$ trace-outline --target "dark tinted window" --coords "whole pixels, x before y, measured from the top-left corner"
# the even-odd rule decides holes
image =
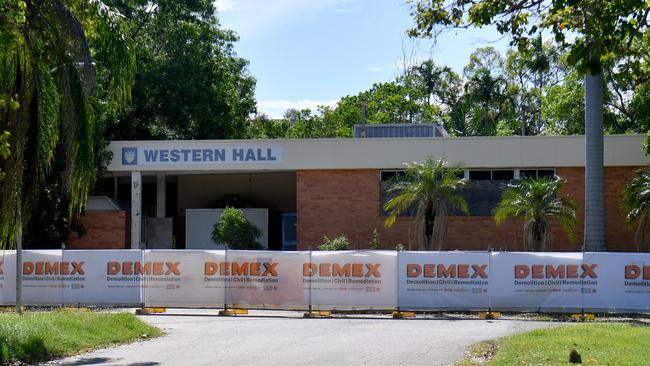
[[[538,170],[537,173],[538,178],[547,177],[545,178],[550,178],[554,177],[555,173],[554,170]]]
[[[385,182],[389,181],[398,175],[402,175],[405,173],[402,171],[383,171],[382,170],[380,180],[381,178],[381,182]]]
[[[514,170],[493,170],[492,173],[492,180],[513,180],[514,178]]]
[[[491,171],[487,170],[470,170],[469,173],[469,179],[472,180],[476,181],[483,180],[491,180]]]
[[[535,178],[537,178],[537,170],[520,170],[520,179]]]

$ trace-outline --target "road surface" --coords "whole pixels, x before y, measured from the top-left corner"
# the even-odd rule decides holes
[[[234,317],[215,317],[216,310],[180,310],[176,309],[167,314],[144,316],[143,320],[164,330],[166,335],[159,338],[98,351],[49,363],[57,365],[117,365],[140,366],[168,365],[172,366],[219,365],[262,365],[266,366],[283,365],[448,365],[461,358],[468,347],[475,342],[496,338],[543,327],[553,327],[554,323],[523,320],[488,320],[464,319],[423,318],[395,320],[387,316],[350,316],[320,319],[303,319],[301,312],[251,311],[250,315]]]

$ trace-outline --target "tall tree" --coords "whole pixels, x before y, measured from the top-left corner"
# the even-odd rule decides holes
[[[124,114],[118,115],[106,131],[109,139],[185,139],[246,138],[247,119],[255,110],[254,90],[255,80],[248,72],[248,62],[234,54],[234,44],[238,39],[234,32],[224,29],[219,25],[213,0],[108,0],[127,16],[137,47],[138,66],[132,104]]]
[[[61,192],[70,219],[78,215],[96,175],[95,156],[95,138],[97,106],[95,102],[98,90],[102,92],[105,101],[119,105],[128,102],[135,68],[135,55],[124,17],[98,0],[10,0],[7,12],[5,1],[0,7],[0,94],[14,106],[2,109],[0,131],[8,131],[11,154],[0,162],[6,177],[0,183],[0,247],[6,247],[14,242],[16,230],[16,219],[20,214],[26,222],[37,195],[50,177],[52,160],[56,157],[63,167],[60,172]],[[104,70],[98,80],[97,68]]]
[[[538,0],[525,0],[514,2],[503,2],[488,0],[461,0],[450,2],[443,0],[416,0],[412,8],[416,27],[408,32],[413,36],[435,37],[448,28],[480,27],[494,24],[499,32],[512,36],[512,43],[522,49],[531,48],[531,38],[543,29],[549,30],[555,38],[568,52],[567,63],[576,67],[585,77],[586,174],[585,201],[585,249],[595,251],[606,250],[604,209],[603,146],[603,66],[609,63],[619,62],[630,65],[638,71],[639,59],[648,53],[641,41],[649,26],[648,17],[650,6],[645,0],[614,0],[610,1],[594,0],[571,1],[561,0],[542,1]]]

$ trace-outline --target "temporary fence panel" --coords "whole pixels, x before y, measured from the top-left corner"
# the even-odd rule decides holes
[[[225,262],[225,251],[221,250],[145,250],[142,266],[143,278],[143,302],[146,306],[155,307],[222,307],[225,301],[225,290],[224,277],[219,274],[213,274],[208,267],[208,263],[220,263]]]
[[[582,253],[543,253],[491,253],[491,277],[494,283],[491,300],[491,308],[505,310],[573,311],[582,309],[584,305],[582,293],[583,289],[596,287],[591,267],[582,266]]]
[[[311,253],[311,260],[303,265],[302,275],[310,294],[311,304],[320,308],[394,308],[397,304],[397,252],[393,251],[320,251]]]
[[[399,305],[402,309],[425,310],[449,310],[580,311],[633,312],[650,313],[650,253],[565,253],[409,252],[379,251],[297,252],[198,250],[24,250],[21,270],[23,285],[23,304],[30,305],[82,304],[109,305],[135,305],[174,307],[221,307],[225,305],[268,308],[305,309],[311,305],[317,309],[392,309]],[[15,305],[16,251],[1,251],[0,256],[0,305]]]
[[[77,287],[83,284],[83,263],[71,263],[62,260],[62,250],[31,250],[22,252],[22,300],[24,305],[37,305],[64,304],[63,293],[65,287]]]
[[[86,304],[106,304],[139,305],[141,301],[141,274],[142,251],[138,250],[65,250],[62,255],[62,262],[75,263],[78,270],[76,284],[63,287],[63,303]]]
[[[401,252],[399,256],[399,284],[399,308],[415,310],[421,309],[440,310],[450,309],[463,310],[484,310],[490,307],[491,284],[490,271],[490,254],[485,252]]]
[[[597,286],[590,291],[585,293],[585,307],[593,311],[616,312],[650,312],[650,254],[644,253],[590,253],[584,253],[584,264],[593,267],[597,275]]]
[[[232,305],[265,308],[305,308],[308,304],[308,292],[303,284],[301,273],[304,263],[308,263],[309,257],[309,252],[250,251],[227,250],[225,263],[220,264],[219,271],[226,276],[227,289],[226,296],[227,303]]]
[[[15,265],[16,261],[15,256],[15,251],[4,250],[0,252],[0,305],[5,306],[10,306],[15,304],[16,295],[15,294],[16,284],[15,282],[16,278]]]

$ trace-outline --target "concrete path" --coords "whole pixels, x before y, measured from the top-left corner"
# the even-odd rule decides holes
[[[192,366],[197,365],[310,365],[447,365],[462,357],[467,347],[478,341],[500,337],[537,328],[554,326],[549,322],[505,320],[445,319],[415,319],[395,320],[385,316],[340,317],[325,319],[303,319],[300,312],[252,311],[250,315],[232,318],[216,317],[214,310],[173,310],[168,314],[141,317],[146,321],[164,330],[168,335],[156,339],[99,351],[50,363],[58,365],[126,365],[133,366],[166,365]]]

